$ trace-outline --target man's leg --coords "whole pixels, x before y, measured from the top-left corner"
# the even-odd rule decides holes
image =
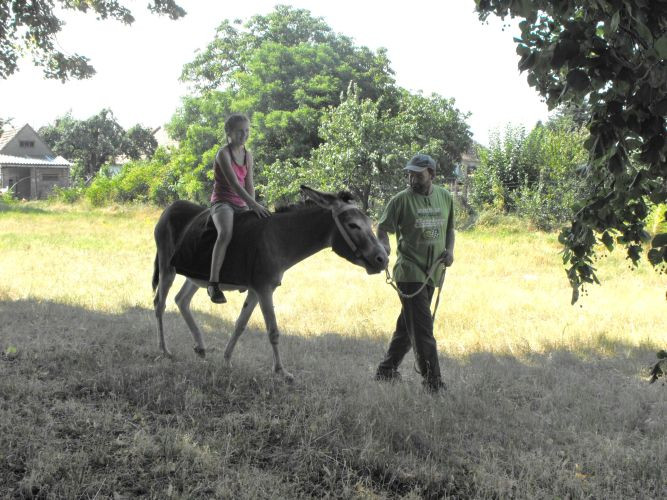
[[[434,287],[426,286],[419,294],[410,299],[402,298],[402,313],[406,330],[414,351],[417,366],[424,379],[425,386],[430,390],[437,390],[444,387],[441,378],[436,341],[433,334],[433,322],[430,308]],[[404,294],[413,294],[421,287],[421,283],[400,283],[399,287]]]
[[[411,342],[403,313],[403,307],[397,321],[395,330],[386,353],[385,357],[378,367],[376,373],[376,378],[382,380],[392,380],[400,378],[397,369],[404,357],[411,348]]]
[[[428,285],[423,291],[412,300],[411,309],[411,321],[414,343],[415,356],[419,370],[423,377],[425,386],[431,390],[437,390],[444,387],[441,378],[436,341],[433,332],[433,320],[430,309],[434,288]]]

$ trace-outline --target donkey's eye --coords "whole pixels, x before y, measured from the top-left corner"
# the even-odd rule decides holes
[[[349,229],[355,230],[359,230],[360,228],[360,226],[358,224],[354,223],[348,223],[347,225]]]

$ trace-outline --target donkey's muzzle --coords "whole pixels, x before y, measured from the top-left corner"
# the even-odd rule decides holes
[[[376,274],[381,272],[387,268],[389,261],[386,251],[382,248],[378,249],[373,254],[366,259],[367,263],[366,269],[369,274]]]

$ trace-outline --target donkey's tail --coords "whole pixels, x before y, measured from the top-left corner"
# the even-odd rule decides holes
[[[152,279],[152,288],[154,292],[156,291],[159,281],[159,261],[158,254],[156,251],[156,254],[154,264],[154,271]]]

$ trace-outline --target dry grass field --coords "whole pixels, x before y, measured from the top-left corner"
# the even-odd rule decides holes
[[[213,305],[201,291],[192,303],[210,352],[205,361],[196,357],[188,331],[172,300],[182,278],[176,280],[166,313],[166,339],[176,358],[172,361],[159,357],[152,308],[151,278],[154,253],[152,229],[160,210],[148,207],[115,207],[97,210],[30,203],[0,209],[0,498],[605,498],[664,498],[667,494],[667,389],[663,383],[648,385],[644,377],[658,349],[667,346],[667,278],[644,265],[632,271],[620,251],[598,262],[602,287],[592,287],[573,308],[555,234],[539,233],[512,221],[458,233],[455,265],[448,271],[435,328],[447,392],[436,397],[423,393],[409,353],[402,367],[403,383],[381,385],[372,379],[399,311],[398,298],[380,275],[370,276],[326,250],[289,270],[275,296],[283,362],[297,379],[290,385],[271,376],[271,350],[257,310],[235,351],[232,368],[222,365],[222,353],[244,296],[230,291],[227,305]]]

